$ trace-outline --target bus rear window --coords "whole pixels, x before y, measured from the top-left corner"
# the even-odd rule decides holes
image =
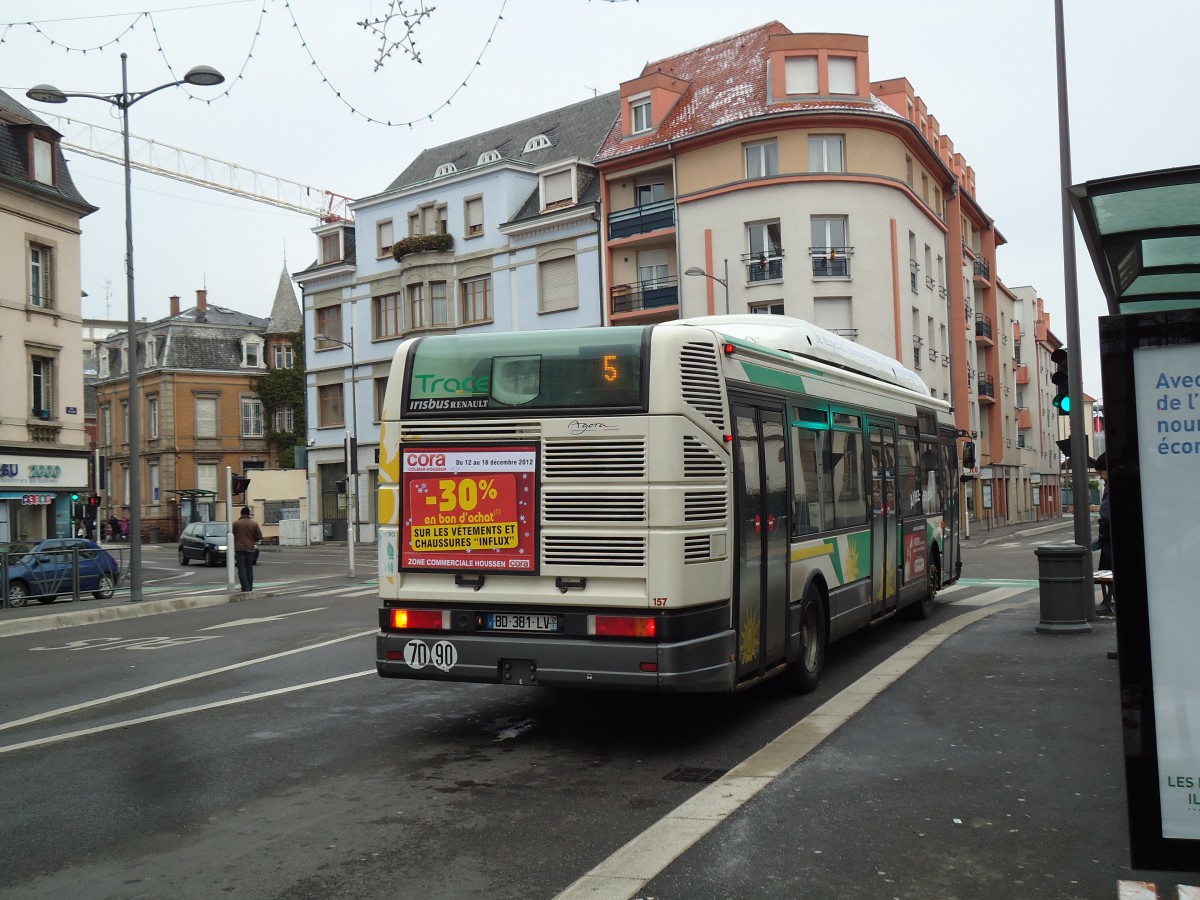
[[[435,336],[423,338],[412,353],[405,402],[405,414],[477,410],[630,408],[642,405],[642,345],[645,327],[617,327],[582,330]]]

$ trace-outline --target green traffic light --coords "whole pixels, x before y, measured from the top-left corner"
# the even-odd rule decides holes
[[[71,498],[72,502],[78,502],[80,494],[76,493],[72,493]]]
[[[1063,412],[1068,413],[1070,412],[1070,399],[1069,395],[1063,397],[1060,404],[1060,408]]]

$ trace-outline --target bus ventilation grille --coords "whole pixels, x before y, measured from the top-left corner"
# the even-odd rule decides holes
[[[726,470],[724,461],[706,445],[693,436],[685,435],[683,439],[684,478],[724,478]]]
[[[718,430],[724,432],[726,426],[716,346],[708,343],[693,342],[682,345],[680,353],[680,364],[683,399],[713,423]]]
[[[645,523],[647,516],[647,498],[645,492],[604,493],[560,492],[547,490],[543,495],[543,515],[546,522],[576,521],[581,522],[594,522],[611,521]]]
[[[708,534],[684,536],[684,563],[690,563],[707,562],[712,560],[711,547],[711,538]]]
[[[610,535],[555,535],[543,534],[543,564],[563,566],[611,566],[634,567],[644,566],[646,561],[646,540],[641,537]]]
[[[685,494],[684,501],[684,521],[689,523],[700,522],[724,522],[727,515],[727,499],[724,491],[690,491]]]
[[[645,443],[643,439],[621,441],[595,440],[574,441],[546,440],[543,467],[543,474],[546,479],[616,478],[629,479],[646,477],[646,460]]]

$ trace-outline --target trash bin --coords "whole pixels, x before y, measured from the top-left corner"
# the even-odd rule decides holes
[[[159,526],[152,526],[148,529],[149,541],[151,543],[156,543],[160,542],[161,536],[161,530]]]
[[[1074,633],[1091,631],[1089,612],[1094,618],[1094,591],[1091,575],[1091,553],[1085,548],[1077,544],[1041,546],[1034,550],[1039,563],[1040,621],[1036,628],[1039,633]]]

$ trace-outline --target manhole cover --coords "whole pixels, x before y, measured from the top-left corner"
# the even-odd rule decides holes
[[[726,772],[726,770],[709,768],[683,767],[674,770],[664,776],[664,780],[698,783],[713,783],[720,779]]]

